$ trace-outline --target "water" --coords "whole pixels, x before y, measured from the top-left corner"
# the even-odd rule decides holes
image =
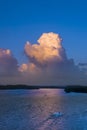
[[[87,94],[73,93],[71,93],[67,94],[62,91],[64,90],[52,89],[44,89],[40,90],[18,90],[0,91],[0,130],[87,130]],[[62,116],[56,117],[51,115],[56,112],[61,112],[62,114]]]

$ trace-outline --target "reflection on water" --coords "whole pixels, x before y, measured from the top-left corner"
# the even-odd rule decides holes
[[[5,95],[3,96],[7,95],[5,96],[9,95],[7,96],[11,95],[15,96],[14,95],[18,96],[16,95],[21,96],[31,96],[29,95],[34,96],[32,95],[37,96],[41,96],[45,95],[46,96],[47,95],[52,96],[58,94],[58,95],[63,93],[64,95],[64,91],[60,89],[59,90],[57,89],[38,89],[34,90],[0,90],[0,95]]]
[[[72,94],[74,93],[68,94],[66,94],[62,91],[64,90],[50,89],[44,89],[42,90],[31,90],[23,91],[25,90],[7,91],[0,91],[0,130],[87,130],[87,98],[86,94]],[[64,114],[63,115],[59,117],[52,117],[51,115],[56,112],[60,112]]]

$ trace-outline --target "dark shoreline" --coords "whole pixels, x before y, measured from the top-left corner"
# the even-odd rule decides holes
[[[71,92],[82,93],[87,93],[87,86],[75,85],[59,86],[41,86],[37,85],[39,86],[31,85],[24,85],[18,84],[16,85],[0,85],[0,90],[18,90],[22,89],[27,90],[25,89],[29,90],[42,89],[65,89],[63,90],[67,93]]]
[[[0,85],[0,90],[9,90],[22,89],[65,89],[65,87],[63,86],[38,86],[40,85],[36,86],[32,85],[33,86],[29,85],[23,85],[17,84],[19,85]]]
[[[65,92],[68,93],[72,92],[81,93],[87,93],[87,86],[75,85],[68,85],[70,86],[66,86],[64,89]]]

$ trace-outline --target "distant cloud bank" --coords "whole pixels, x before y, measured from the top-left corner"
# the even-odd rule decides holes
[[[18,66],[18,61],[14,57],[12,53],[9,49],[0,49],[0,83],[3,84],[15,84],[19,83],[22,84],[39,85],[61,85],[76,84],[87,85],[87,80],[86,82],[87,77],[86,73],[79,68],[79,66],[76,66],[73,59],[68,59],[64,48],[63,47],[61,43],[62,40],[59,35],[52,32],[48,33],[43,33],[41,37],[39,38],[38,43],[34,44],[31,44],[31,43],[27,41],[25,45],[24,50],[26,56],[28,60],[28,64],[24,63],[20,66]]]
[[[14,59],[14,57],[9,49],[0,49],[0,76],[13,76],[17,74],[18,70],[18,63],[16,59],[15,57]]]

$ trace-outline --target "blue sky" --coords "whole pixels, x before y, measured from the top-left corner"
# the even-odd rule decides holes
[[[16,58],[19,60],[19,63],[22,62],[23,58],[24,45],[26,41],[30,41],[32,43],[36,43],[37,39],[41,36],[42,33],[47,32],[54,32],[60,34],[63,39],[63,46],[65,49],[68,57],[74,59],[76,63],[83,62],[87,63],[87,2],[84,0],[71,0],[73,1],[67,0],[43,0],[45,1],[37,0],[1,0],[0,3],[0,48],[7,48],[11,49]]]

